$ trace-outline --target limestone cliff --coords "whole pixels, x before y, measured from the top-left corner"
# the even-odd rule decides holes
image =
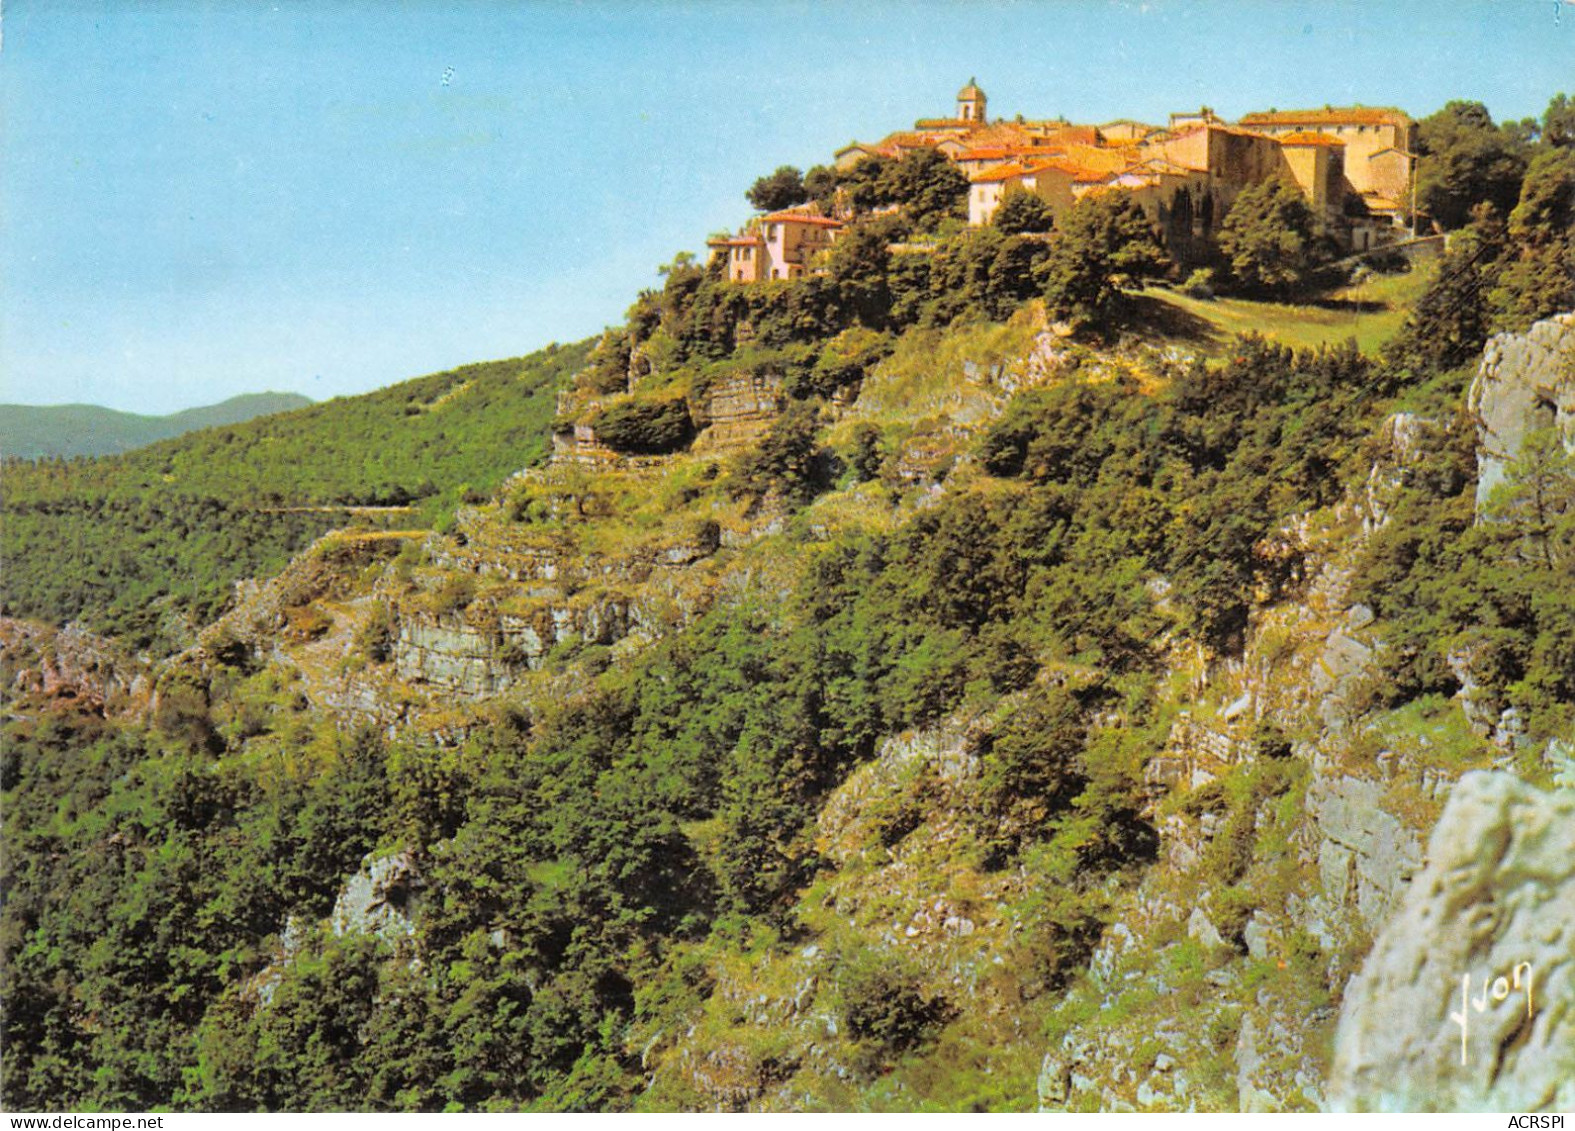
[[[1538,428],[1558,427],[1568,450],[1575,451],[1575,311],[1538,322],[1525,332],[1500,334],[1489,340],[1469,393],[1468,406],[1478,420],[1479,440],[1477,504],[1479,511],[1491,492],[1504,481],[1506,467],[1519,451],[1528,432]]]
[[[1363,1110],[1568,1110],[1575,1105],[1575,858],[1570,854],[1569,833],[1575,822],[1575,793],[1545,794],[1504,773],[1473,773],[1458,782],[1428,844],[1428,863],[1378,937],[1341,1010],[1330,1083],[1331,1107]]]

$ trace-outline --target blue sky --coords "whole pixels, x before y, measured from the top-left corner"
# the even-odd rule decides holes
[[[1330,103],[1396,104],[1422,117],[1453,97],[1484,101],[1497,119],[1538,116],[1558,89],[1575,92],[1575,4],[1536,0],[1459,3],[1115,2],[827,3],[319,0],[315,2],[6,0],[0,25],[0,400],[37,403],[87,402],[158,414],[248,391],[294,390],[322,400],[462,363],[578,339],[616,321],[663,261],[747,217],[743,189],[777,165],[825,162],[836,147],[950,111],[956,88],[976,75],[994,115],[1156,119],[1206,102],[1224,114]]]

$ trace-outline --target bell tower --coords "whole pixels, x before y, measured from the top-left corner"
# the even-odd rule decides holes
[[[957,95],[957,103],[956,120],[982,125],[986,123],[986,95],[976,84],[976,80],[971,78],[969,82]]]

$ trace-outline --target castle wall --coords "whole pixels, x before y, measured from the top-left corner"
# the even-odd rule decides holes
[[[1414,152],[1416,126],[1393,123],[1284,123],[1253,123],[1252,128],[1275,136],[1310,130],[1326,133],[1344,142],[1345,176],[1355,190],[1362,193],[1373,192],[1396,201],[1404,201],[1409,193],[1411,161],[1405,154]]]

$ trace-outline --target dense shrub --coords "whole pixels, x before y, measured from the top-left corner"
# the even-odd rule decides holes
[[[607,406],[593,419],[592,426],[599,441],[620,452],[648,455],[663,454],[683,449],[692,441],[695,430],[688,406],[682,397],[657,400],[635,399],[617,401]]]

